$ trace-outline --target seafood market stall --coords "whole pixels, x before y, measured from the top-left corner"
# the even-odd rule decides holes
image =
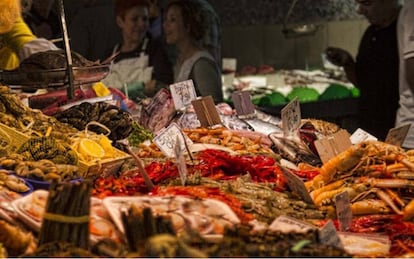
[[[413,197],[411,177],[414,170],[413,153],[390,143],[366,140],[344,146],[329,158],[320,155],[316,143],[335,138],[345,130],[333,123],[314,119],[302,119],[294,134],[285,138],[281,120],[257,111],[255,131],[236,116],[236,112],[226,104],[216,104],[222,123],[213,127],[202,127],[194,122],[196,115],[190,108],[184,113],[175,113],[172,97],[167,91],[162,91],[142,108],[144,112],[137,118],[115,106],[102,102],[77,104],[50,117],[23,104],[6,84],[0,88],[2,122],[0,126],[1,154],[0,163],[2,179],[0,221],[2,251],[9,256],[69,257],[73,256],[132,257],[397,257],[410,256],[413,248],[414,224]],[[261,132],[265,127],[271,134]]]

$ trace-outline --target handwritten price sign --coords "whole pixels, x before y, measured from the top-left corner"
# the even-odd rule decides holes
[[[173,123],[169,125],[169,127],[163,130],[154,138],[154,142],[163,153],[165,156],[170,157],[175,157],[175,148],[177,144],[177,140],[180,141],[180,146],[183,153],[185,150],[185,146],[184,141],[186,141],[187,145],[191,145],[193,142],[184,134],[182,134],[181,130],[177,124]]]
[[[173,84],[170,85],[170,88],[174,103],[175,108],[176,110],[180,110],[191,104],[191,102],[197,98],[196,92],[194,86],[192,79],[180,82]]]
[[[301,113],[299,101],[297,97],[296,96],[294,100],[293,100],[282,109],[281,114],[283,130],[285,136],[289,136],[293,134],[299,128],[301,121]]]

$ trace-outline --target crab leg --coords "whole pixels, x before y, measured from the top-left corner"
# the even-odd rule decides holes
[[[374,187],[387,188],[414,188],[414,180],[402,179],[379,179],[371,178],[367,180],[370,185]]]
[[[380,199],[386,203],[396,214],[401,215],[403,214],[401,210],[396,206],[391,196],[390,196],[385,192],[379,189],[376,192],[376,193]]]

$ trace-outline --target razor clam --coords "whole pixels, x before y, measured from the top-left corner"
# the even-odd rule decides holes
[[[272,150],[273,148],[274,152],[279,154],[285,159],[297,164],[301,162],[305,162],[311,165],[316,166],[320,166],[322,163],[318,155],[312,152],[312,150],[304,143],[299,139],[289,138],[285,137],[281,134],[275,133],[270,133],[269,137],[273,143]]]

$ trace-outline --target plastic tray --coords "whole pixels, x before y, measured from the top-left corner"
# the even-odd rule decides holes
[[[180,232],[177,226],[174,222],[174,218],[185,218],[192,228],[198,230],[203,237],[210,240],[216,240],[222,237],[223,231],[225,226],[239,224],[240,221],[236,214],[230,209],[228,205],[220,201],[212,199],[196,199],[184,196],[141,196],[137,197],[127,196],[117,196],[115,197],[108,197],[103,199],[103,203],[121,233],[124,233],[124,230],[121,218],[121,210],[129,207],[133,204],[139,208],[150,207],[154,214],[168,214],[172,216],[172,220],[177,232]],[[201,221],[210,222],[209,226],[202,226]]]

